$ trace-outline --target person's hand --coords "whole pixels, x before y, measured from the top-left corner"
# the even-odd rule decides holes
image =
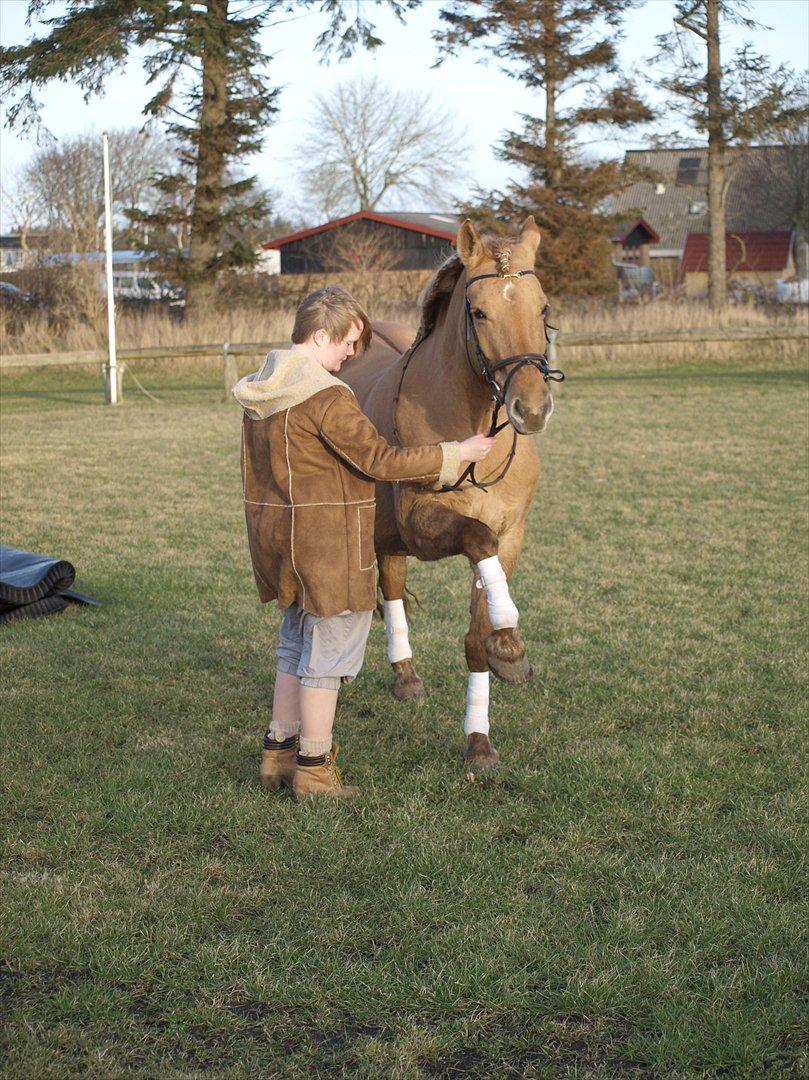
[[[466,462],[476,462],[480,461],[486,457],[494,443],[494,438],[486,435],[475,435],[459,443],[460,457],[461,461]]]

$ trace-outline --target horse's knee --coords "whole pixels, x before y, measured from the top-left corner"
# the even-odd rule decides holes
[[[482,560],[498,554],[499,542],[493,531],[485,524],[475,519],[466,519],[462,532],[462,551],[475,565]]]

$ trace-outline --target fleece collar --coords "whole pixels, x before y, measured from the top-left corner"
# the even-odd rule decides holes
[[[276,350],[270,352],[260,370],[238,381],[232,391],[234,396],[250,419],[263,419],[301,403],[320,391],[332,387],[351,389],[307,355],[286,350]]]

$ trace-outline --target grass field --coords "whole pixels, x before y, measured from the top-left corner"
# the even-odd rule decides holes
[[[373,627],[364,675],[342,695],[337,722],[347,777],[365,790],[356,804],[299,806],[257,784],[258,747],[271,698],[276,611],[257,604],[247,558],[240,500],[237,410],[223,403],[215,369],[151,374],[158,405],[130,391],[120,410],[103,408],[96,379],[76,371],[2,378],[3,542],[70,558],[78,568],[77,587],[103,600],[103,607],[3,627],[3,907],[0,977],[5,1017],[4,1077],[423,1077],[806,1076],[804,907],[807,534],[807,380],[802,367],[714,368],[708,359],[701,370],[570,375],[541,448],[545,474],[513,591],[537,672],[528,687],[492,686],[492,734],[504,760],[498,775],[469,784],[461,766],[467,571],[458,559],[412,571],[422,603],[410,633],[429,697],[419,708],[392,700],[381,625]]]

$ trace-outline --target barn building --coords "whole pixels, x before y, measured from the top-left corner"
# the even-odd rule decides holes
[[[354,270],[432,270],[451,254],[461,219],[449,214],[429,213],[379,213],[372,211],[361,211],[315,227],[273,239],[262,245],[267,251],[280,251],[280,273],[287,274],[344,272]]]

